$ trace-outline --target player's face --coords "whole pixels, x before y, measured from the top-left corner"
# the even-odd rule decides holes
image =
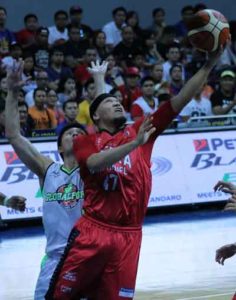
[[[67,155],[71,155],[73,152],[73,139],[79,135],[84,135],[85,133],[82,129],[74,127],[73,127],[64,132],[64,133],[62,137],[61,149],[58,150],[63,153],[64,157]]]
[[[105,124],[106,122],[111,123],[115,123],[119,124],[118,120],[123,120],[123,122],[124,124],[126,120],[125,113],[124,109],[119,100],[115,97],[110,97],[101,102],[97,110],[96,115],[98,116],[99,120],[102,120]]]

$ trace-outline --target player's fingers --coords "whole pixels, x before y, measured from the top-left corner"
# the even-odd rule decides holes
[[[229,193],[229,194],[233,195],[233,191],[226,187],[223,187],[219,190],[225,193]]]

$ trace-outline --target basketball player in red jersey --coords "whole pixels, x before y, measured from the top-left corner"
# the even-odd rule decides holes
[[[142,236],[141,229],[148,203],[151,187],[150,157],[155,140],[168,126],[175,117],[192,98],[195,92],[206,80],[208,75],[216,63],[222,51],[218,49],[216,53],[209,55],[209,60],[186,84],[178,95],[166,102],[149,118],[139,120],[129,127],[125,125],[126,120],[124,109],[116,98],[108,94],[100,94],[92,103],[90,107],[90,114],[100,132],[87,136],[78,136],[74,142],[74,151],[81,168],[81,173],[85,186],[85,198],[84,209],[85,213],[76,224],[74,230],[74,239],[70,242],[64,255],[64,260],[59,265],[45,299],[75,299],[82,296],[98,300],[128,300],[133,299]],[[101,91],[102,82],[104,75],[104,71],[98,64],[93,66],[92,71],[96,86]]]

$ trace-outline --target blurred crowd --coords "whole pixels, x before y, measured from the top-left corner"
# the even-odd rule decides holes
[[[201,52],[191,47],[187,38],[187,21],[198,11],[207,7],[200,3],[194,6],[187,5],[180,10],[180,21],[176,24],[167,24],[165,10],[161,8],[155,8],[150,17],[151,23],[148,28],[142,28],[139,23],[139,14],[135,11],[128,11],[123,7],[114,8],[111,14],[111,21],[99,29],[92,28],[83,22],[84,10],[79,6],[72,6],[69,11],[59,10],[55,12],[53,26],[46,27],[41,24],[36,14],[29,13],[24,18],[24,28],[14,32],[7,28],[7,10],[0,6],[0,138],[4,138],[4,115],[7,87],[6,70],[20,59],[24,59],[24,70],[21,78],[25,82],[18,96],[20,122],[22,134],[26,136],[34,136],[56,134],[68,123],[77,121],[86,126],[89,132],[96,130],[89,114],[89,106],[95,95],[95,86],[92,77],[87,68],[94,60],[107,60],[109,64],[106,76],[106,90],[117,97],[124,106],[128,121],[134,121],[146,114],[154,112],[162,103],[178,93],[184,84],[204,63],[207,58],[207,53]],[[178,122],[187,122],[190,117],[195,117],[232,114],[236,113],[235,77],[236,65],[236,21],[230,21],[231,41],[226,47],[217,66],[210,76],[208,82],[197,90],[194,98],[183,110],[178,117]]]

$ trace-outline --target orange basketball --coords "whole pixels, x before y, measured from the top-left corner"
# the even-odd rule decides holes
[[[230,34],[229,29],[229,25],[227,19],[219,12],[215,10],[211,9],[206,9],[198,12],[190,19],[187,25],[188,29],[188,37],[191,44],[196,48],[202,51],[212,52],[216,50],[220,45],[224,46],[229,38]]]

